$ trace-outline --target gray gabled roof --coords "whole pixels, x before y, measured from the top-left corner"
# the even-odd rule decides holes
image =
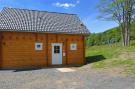
[[[4,8],[0,13],[0,31],[11,31],[28,32],[42,32],[59,33],[77,34],[89,34],[89,32],[88,30],[83,24],[77,16],[78,15],[72,14],[59,13],[53,12],[42,11],[34,10],[23,9],[11,8]]]

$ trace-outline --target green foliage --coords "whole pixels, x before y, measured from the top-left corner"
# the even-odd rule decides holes
[[[111,29],[110,29],[104,32],[98,33],[94,33],[90,34],[87,38],[86,45],[89,46],[100,45],[111,44],[121,42],[121,32],[119,28],[120,27],[116,27]],[[131,33],[130,38],[131,36],[131,40],[135,40],[135,21],[132,25]]]

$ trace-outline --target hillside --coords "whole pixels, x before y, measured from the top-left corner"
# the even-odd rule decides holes
[[[87,63],[92,65],[91,66],[94,70],[95,68],[98,69],[107,69],[111,70],[112,68],[116,68],[122,70],[124,73],[129,74],[133,74],[134,76],[135,72],[135,59],[134,61],[135,57],[135,41],[131,41],[131,46],[129,47],[122,47],[114,44],[110,45],[108,45],[95,46],[87,47],[86,50],[86,55]]]
[[[98,33],[93,33],[88,36],[87,41],[86,42],[88,43],[86,43],[88,47],[89,46],[100,45],[108,44],[117,43],[121,41],[121,32],[119,28],[120,27],[115,27],[113,28],[108,30],[104,32]],[[131,34],[131,40],[135,40],[135,21],[132,25]]]
[[[118,27],[113,28],[101,33],[94,33],[88,36],[87,41],[86,51],[86,55],[87,63],[91,65],[92,68],[101,69],[107,69],[112,70],[110,69],[115,68],[119,70],[120,71],[122,71],[127,74],[131,74],[135,75],[135,57],[135,21],[132,25],[131,36],[131,42],[129,47],[122,47],[120,41],[121,43],[121,33]]]

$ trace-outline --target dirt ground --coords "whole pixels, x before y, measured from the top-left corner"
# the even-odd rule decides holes
[[[131,76],[125,76],[122,72],[121,68],[106,69],[100,70],[92,70],[89,64],[81,67],[75,67],[57,68],[47,68],[39,69],[21,70],[0,70],[0,89],[135,89],[135,77]]]

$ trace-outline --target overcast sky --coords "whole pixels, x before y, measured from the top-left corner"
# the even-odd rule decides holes
[[[100,0],[0,0],[0,9],[1,11],[3,7],[21,8],[27,9],[42,10],[54,12],[58,12],[67,13],[77,14],[86,26],[90,31],[90,32],[95,33],[102,32],[110,28],[117,26],[117,24],[115,22],[111,21],[105,21],[97,20],[96,16],[97,17],[100,13],[99,13],[97,8],[96,7],[99,3]]]

